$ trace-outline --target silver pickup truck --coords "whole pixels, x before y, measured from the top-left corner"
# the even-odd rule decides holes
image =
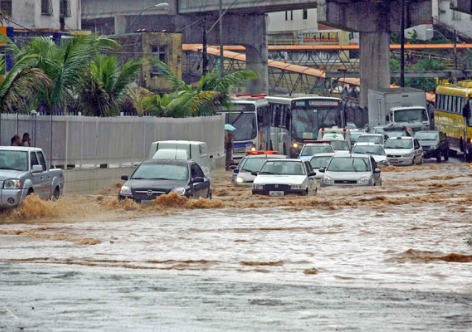
[[[62,170],[58,169],[54,169],[48,170],[44,154],[42,150],[38,148],[20,147],[4,147],[0,146],[0,209],[8,209],[20,205],[25,197],[33,193],[37,195],[42,199],[57,199],[62,194],[64,183],[64,176]]]

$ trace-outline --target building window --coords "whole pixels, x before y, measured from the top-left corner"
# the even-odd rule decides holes
[[[457,11],[452,11],[452,20],[457,20],[455,21],[461,20],[461,13]]]
[[[153,46],[151,51],[154,58],[162,62],[167,63],[167,59],[166,48],[165,46]],[[156,66],[153,66],[152,69],[152,74],[156,75],[160,75],[163,74],[161,70]]]
[[[286,11],[285,14],[285,20],[287,21],[292,20],[293,22],[293,11]]]
[[[41,0],[41,14],[49,16],[53,14],[53,10],[52,1],[50,0]]]
[[[307,20],[308,18],[308,11],[309,10],[305,9],[303,11],[303,20]]]
[[[60,0],[60,16],[63,17],[71,17],[71,9],[70,0]]]
[[[12,0],[0,0],[0,12],[1,10],[0,16],[2,16],[11,17],[12,13]]]

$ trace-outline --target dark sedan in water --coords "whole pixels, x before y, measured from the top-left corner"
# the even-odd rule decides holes
[[[145,203],[165,194],[174,193],[190,198],[197,198],[202,197],[207,198],[211,198],[212,194],[211,189],[211,182],[209,178],[205,176],[200,166],[196,163],[192,161],[167,160],[152,160],[141,163],[130,177],[124,176],[121,178],[126,181],[121,188],[119,195],[119,200],[128,199],[132,199],[139,203]]]

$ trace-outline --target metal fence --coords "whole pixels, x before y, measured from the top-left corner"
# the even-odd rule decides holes
[[[202,141],[208,144],[209,153],[215,160],[224,157],[224,116],[216,116],[178,119],[149,117],[128,117],[106,118],[75,116],[52,116],[5,114],[0,114],[0,145],[10,145],[10,138],[17,133],[20,137],[26,132],[30,134],[32,141],[32,145],[43,149],[51,165],[97,166],[101,164],[122,165],[139,162],[147,159],[150,146],[152,142],[160,140],[191,140]]]

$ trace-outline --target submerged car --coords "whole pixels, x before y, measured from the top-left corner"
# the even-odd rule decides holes
[[[333,148],[330,144],[329,142],[320,142],[318,143],[309,143],[304,146],[303,147],[300,153],[299,159],[309,160],[312,156],[323,153],[334,153],[334,149]]]
[[[408,165],[421,164],[423,161],[423,150],[420,145],[417,139],[415,139],[412,137],[397,137],[388,139],[384,147],[385,151],[387,154],[387,160],[390,165]]]
[[[372,156],[352,154],[348,156],[333,156],[328,165],[325,169],[319,169],[323,174],[321,181],[321,187],[338,186],[382,186],[381,172]]]
[[[121,188],[119,195],[118,200],[131,199],[139,203],[145,203],[155,199],[160,196],[166,194],[173,193],[190,198],[197,198],[201,197],[208,198],[212,198],[211,183],[209,178],[204,175],[203,171],[199,165],[192,161],[170,160],[152,160],[141,163],[130,177],[126,176],[122,176],[122,180],[126,181]]]
[[[318,154],[314,156],[310,159],[310,163],[313,169],[316,173],[316,179],[320,179],[322,178],[322,174],[319,170],[327,167],[331,159],[335,154],[336,153],[325,153],[321,154]]]
[[[384,166],[388,166],[387,155],[384,149],[381,145],[372,143],[356,143],[353,148],[352,150],[352,154],[367,154],[372,156],[376,162],[378,164]]]
[[[444,161],[448,161],[449,157],[449,145],[448,141],[447,136],[444,132],[434,131],[420,131],[415,134],[415,140],[416,138],[423,149],[424,153],[423,158],[427,159],[432,158],[436,158],[437,162],[441,162],[441,157],[444,157]]]
[[[371,143],[381,145],[383,146],[388,138],[389,137],[384,134],[369,134],[365,133],[365,134],[359,136],[356,142],[357,143]]]
[[[237,186],[245,186],[252,185],[256,176],[251,173],[260,171],[266,161],[270,159],[284,159],[288,158],[284,155],[264,154],[254,155],[247,156],[241,160],[241,162],[233,169],[232,183]]]
[[[253,194],[276,196],[283,196],[289,194],[307,195],[311,192],[316,192],[317,188],[315,178],[316,174],[312,168],[309,162],[297,159],[287,159],[285,160],[268,160],[264,165],[259,173],[257,173],[252,189]]]

